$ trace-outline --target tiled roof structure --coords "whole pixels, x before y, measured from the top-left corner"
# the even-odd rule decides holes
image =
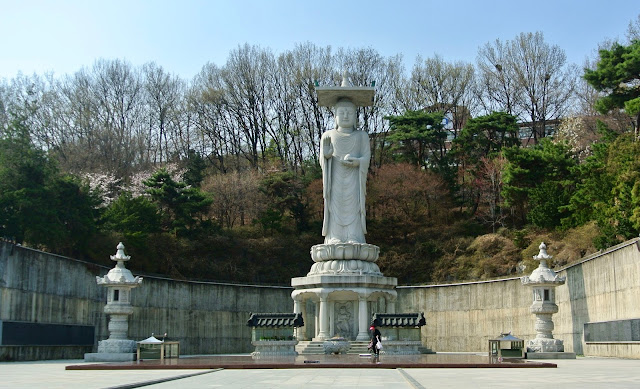
[[[493,339],[489,339],[491,340],[508,341],[522,341],[523,339],[518,338],[514,336],[509,332],[510,333],[504,333],[497,337]]]
[[[251,313],[249,320],[247,321],[247,325],[251,327],[300,327],[304,326],[303,318],[301,313]]]
[[[373,315],[373,324],[378,327],[418,327],[426,325],[426,320],[423,313],[415,313],[393,314],[389,314],[377,313]]]

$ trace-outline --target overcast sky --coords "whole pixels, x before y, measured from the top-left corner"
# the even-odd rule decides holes
[[[276,54],[294,48],[296,43],[311,42],[319,46],[354,48],[372,47],[385,57],[402,53],[405,66],[410,69],[418,54],[425,58],[437,54],[447,61],[464,61],[475,63],[478,47],[496,39],[509,40],[521,32],[543,32],[547,43],[558,45],[566,52],[568,61],[581,65],[587,57],[594,57],[597,44],[607,39],[624,39],[628,24],[640,14],[640,0],[503,0],[395,1],[303,0],[208,0],[81,0],[0,0],[0,78],[12,79],[20,71],[25,74],[52,72],[57,76],[74,73],[83,67],[91,67],[97,58],[124,59],[136,67],[152,60],[169,72],[190,80],[208,61],[223,66],[230,51],[246,43],[269,48]]]

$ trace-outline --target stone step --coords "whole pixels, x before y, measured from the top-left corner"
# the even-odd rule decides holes
[[[351,342],[351,347],[349,351],[348,350],[348,354],[368,354],[372,351],[368,349],[368,346],[369,342],[367,341],[361,341],[357,342]]]
[[[300,341],[296,347],[296,351],[301,355],[311,355],[324,354],[323,342],[309,341]]]
[[[301,355],[317,355],[324,354],[324,350],[323,341],[300,341],[296,347],[296,351]],[[363,354],[370,353],[370,351],[367,347],[369,342],[367,341],[351,341],[351,346],[347,354]],[[418,349],[421,354],[435,354],[431,349],[421,345]]]
[[[296,351],[301,355],[311,355],[324,354],[324,346],[322,341],[300,341],[296,347]],[[365,341],[351,341],[351,347],[347,353],[348,354],[361,354],[368,353],[367,347],[369,342]]]

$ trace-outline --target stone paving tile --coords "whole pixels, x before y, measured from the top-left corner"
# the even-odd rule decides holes
[[[315,388],[389,388],[408,389],[412,388],[398,371],[391,369],[282,369],[280,370],[224,370],[205,375],[188,378],[179,381],[179,386],[187,388],[216,388],[220,387],[237,389],[280,388],[302,388],[306,389]],[[176,382],[167,382],[161,384],[153,385],[154,389],[176,387]]]
[[[558,389],[599,388],[613,389],[622,388],[640,388],[640,360],[632,360],[597,358],[579,358],[575,360],[553,360],[559,367],[550,369],[483,369],[479,368],[457,369],[347,369],[290,369],[222,370],[167,382],[150,385],[144,388],[244,388],[248,389],[291,388],[313,389],[318,388],[394,388],[403,389],[442,388],[550,388]],[[203,370],[129,370],[107,371],[103,370],[75,371],[65,370],[65,366],[81,363],[81,361],[44,361],[32,362],[0,363],[0,388],[108,388],[128,384],[140,383],[161,378],[168,378],[203,372]]]
[[[630,360],[599,358],[579,358],[575,360],[551,360],[559,366],[555,369],[408,369],[404,370],[426,388],[456,388],[463,387],[486,388],[511,388],[515,385],[519,388],[560,388],[564,389],[591,388],[640,388],[640,360]]]
[[[14,362],[0,363],[0,388],[10,388],[14,389],[27,388],[58,388],[71,389],[80,388],[93,389],[104,388],[152,380],[162,378],[174,377],[199,372],[203,370],[186,370],[124,371],[65,371],[65,365],[83,363],[83,361],[73,361],[67,360],[60,361]]]

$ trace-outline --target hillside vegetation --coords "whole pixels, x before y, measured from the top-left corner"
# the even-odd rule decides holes
[[[523,33],[506,42],[490,42],[479,49],[478,64],[450,63],[437,56],[419,61],[406,73],[400,57],[384,58],[373,49],[333,50],[306,44],[276,56],[269,50],[247,45],[233,51],[224,67],[207,64],[193,81],[181,80],[152,62],[138,69],[120,60],[97,60],[93,67],[60,78],[33,76],[0,81],[0,237],[28,246],[108,265],[118,241],[125,243],[132,270],[177,278],[288,285],[290,277],[305,276],[311,267],[310,246],[322,242],[322,186],[317,158],[321,133],[333,125],[333,112],[316,104],[315,85],[338,85],[345,69],[354,85],[376,85],[374,106],[358,109],[358,127],[370,135],[372,156],[367,187],[367,241],[381,247],[380,269],[403,284],[485,279],[529,273],[536,265],[531,258],[544,240],[556,266],[563,266],[595,251],[639,235],[640,229],[640,88],[640,44],[637,25],[631,25],[627,42],[608,44],[584,72],[566,62],[561,48],[545,42],[542,33]]]

